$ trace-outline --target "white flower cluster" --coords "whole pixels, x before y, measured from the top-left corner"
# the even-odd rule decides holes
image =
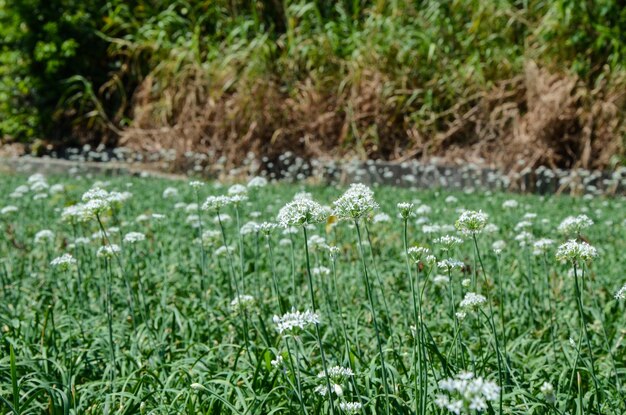
[[[423,257],[427,255],[431,252],[429,248],[419,246],[417,247],[413,246],[415,247],[408,247],[407,252],[409,257],[413,262],[418,263],[422,258]]]
[[[254,296],[242,294],[235,298],[230,302],[230,306],[233,311],[239,311],[248,308],[254,304],[255,300]]]
[[[55,267],[63,271],[67,271],[71,266],[77,263],[77,260],[70,254],[66,253],[61,256],[53,259],[50,264],[54,267]]]
[[[505,201],[504,201],[502,205],[502,208],[509,209],[513,209],[518,207],[519,205],[519,204],[516,200],[512,199],[510,199]]]
[[[492,248],[493,250],[496,255],[499,255],[503,251],[506,246],[506,242],[502,240],[498,240],[494,242],[493,241]]]
[[[38,244],[47,241],[53,241],[54,239],[54,233],[50,230],[45,229],[36,233],[34,237],[34,243]]]
[[[487,409],[489,401],[496,401],[500,395],[500,388],[496,383],[488,381],[480,377],[475,378],[473,373],[467,372],[463,372],[458,374],[453,378],[444,379],[439,382],[439,388],[449,394],[437,396],[436,403],[439,407],[444,408],[457,415],[464,414],[469,414],[475,411],[483,411]]]
[[[146,237],[143,233],[137,232],[128,232],[124,237],[124,242],[132,244],[143,241],[147,238]]]
[[[167,187],[163,192],[162,196],[164,199],[177,198],[178,196],[178,191],[176,188],[172,187]]]
[[[447,251],[451,250],[463,243],[463,239],[456,236],[450,235],[445,235],[435,239],[433,242],[441,245],[442,250]]]
[[[438,268],[446,272],[450,272],[454,270],[455,269],[461,269],[464,267],[464,263],[461,261],[453,259],[445,259],[443,260],[438,262],[437,265]]]
[[[381,223],[386,223],[391,221],[391,217],[388,214],[384,213],[378,213],[376,214],[375,214],[372,220],[372,221],[374,224]]]
[[[0,215],[7,215],[11,213],[14,213],[18,211],[18,207],[12,205],[8,205],[0,209]]]
[[[455,227],[464,234],[472,235],[481,233],[485,227],[488,219],[488,215],[481,211],[469,211],[467,210],[462,212],[459,218],[455,223]]]
[[[346,192],[338,199],[333,203],[334,207],[334,213],[338,218],[347,219],[359,219],[372,211],[378,209],[379,205],[374,199],[374,193],[370,188],[363,184],[352,184]]]
[[[254,234],[259,231],[259,224],[253,221],[250,221],[241,226],[240,230],[240,234],[243,236],[247,235]]]
[[[523,231],[516,235],[514,239],[518,242],[519,246],[523,248],[527,246],[529,246],[533,243],[534,237],[531,232]]]
[[[464,299],[460,303],[460,307],[466,309],[475,309],[486,303],[486,299],[483,295],[471,292],[466,292]]]
[[[537,256],[547,253],[551,246],[554,245],[554,241],[551,239],[545,238],[541,238],[533,243],[533,254]]]
[[[336,382],[340,381],[346,378],[354,376],[354,372],[349,368],[338,366],[335,366],[327,368],[328,376],[331,380]],[[325,378],[326,376],[323,370],[316,376],[319,378]]]
[[[105,245],[100,247],[97,251],[97,257],[109,259],[113,257],[121,252],[121,248],[117,245],[116,244],[112,244],[110,245]]]
[[[300,198],[292,201],[281,208],[277,216],[277,222],[281,227],[286,228],[293,226],[297,227],[306,225],[319,223],[324,221],[329,217],[328,210],[318,203],[309,199]]]
[[[593,225],[593,221],[587,216],[583,214],[576,216],[569,216],[564,219],[559,225],[557,229],[561,233],[568,235],[575,234],[580,234],[581,231]]]
[[[259,176],[258,176],[251,178],[248,182],[247,187],[250,188],[258,188],[265,187],[268,183],[267,179],[263,177]]]
[[[317,324],[320,322],[318,314],[307,310],[303,312],[293,310],[281,316],[274,315],[273,320],[279,333],[288,332],[286,333],[296,332],[303,329],[307,326],[313,324]]]
[[[357,402],[341,402],[340,401],[339,406],[341,410],[348,414],[356,414],[360,412],[362,407],[361,403]]]
[[[227,206],[232,203],[232,198],[228,196],[221,195],[219,196],[215,196],[211,195],[210,197],[209,195],[201,207],[205,211],[219,212],[223,208]]]
[[[542,394],[543,394],[546,401],[550,403],[554,403],[556,400],[555,392],[554,388],[552,384],[548,382],[544,382],[541,387],[540,390]]]
[[[586,262],[590,261],[597,256],[597,250],[586,242],[578,242],[575,240],[570,240],[557,248],[556,257],[559,261],[577,263],[581,261]]]
[[[619,289],[615,295],[615,299],[619,300],[623,300],[626,299],[626,284],[623,285],[621,289]]]
[[[397,208],[399,211],[400,216],[404,219],[408,219],[413,213],[414,205],[413,203],[403,202],[397,204]]]

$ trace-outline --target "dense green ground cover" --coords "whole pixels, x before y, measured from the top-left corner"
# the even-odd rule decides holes
[[[300,191],[310,191],[314,200],[330,205],[345,189],[276,184],[248,189],[248,199],[221,209],[222,230],[214,212],[197,209],[211,195],[227,194],[228,187],[213,182],[194,189],[185,182],[132,178],[101,178],[101,182],[80,178],[37,179],[8,175],[1,179],[0,266],[2,301],[0,305],[0,407],[3,413],[112,414],[245,413],[348,413],[345,402],[358,402],[354,413],[449,413],[440,406],[449,394],[444,379],[468,372],[484,380],[486,413],[529,414],[621,414],[625,412],[624,389],[626,370],[624,301],[614,297],[623,284],[626,209],[623,199],[543,197],[475,192],[420,191],[375,187],[375,199],[388,217],[330,220],[285,234],[281,227],[265,232],[247,222],[276,221],[278,211]],[[133,196],[107,210],[101,204],[85,222],[62,220],[63,209],[80,202],[82,194],[97,184],[108,191],[131,192]],[[577,267],[555,260],[557,246],[571,238],[588,241],[598,252],[591,262],[577,261]],[[317,310],[319,325],[304,323],[304,329],[279,333],[273,317],[291,310]],[[488,225],[478,234],[460,234],[452,227],[464,208],[488,213]],[[570,236],[556,230],[565,216],[587,214],[595,223]],[[414,202],[413,214],[407,219],[407,247],[428,247],[430,252],[413,249],[405,256],[403,219],[398,216],[397,202]],[[318,389],[328,386],[322,373],[338,365],[353,371],[354,376],[333,376],[332,394],[321,395]],[[460,304],[469,291],[484,296],[482,305],[463,308]],[[446,251],[438,237],[448,234],[464,238],[464,242]],[[450,270],[432,264],[431,253],[439,261],[454,258],[464,263]],[[121,250],[103,258],[100,248],[117,244]],[[66,261],[51,262],[67,252],[77,261]],[[540,238],[552,238],[555,244],[535,244]],[[239,308],[230,303],[240,296]],[[91,192],[96,201],[104,194]]]

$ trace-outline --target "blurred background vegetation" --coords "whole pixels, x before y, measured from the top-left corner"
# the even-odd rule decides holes
[[[146,150],[169,149],[201,151],[234,160],[251,151],[272,156],[288,150],[305,156],[342,155],[399,160],[437,156],[466,159],[483,159],[511,167],[523,157],[526,166],[606,168],[623,163],[625,142],[626,10],[623,0],[510,0],[421,1],[387,0],[248,1],[240,0],[171,1],[155,0],[0,0],[0,135],[4,143],[23,142],[34,152],[42,144],[58,147],[82,144],[124,145]]]

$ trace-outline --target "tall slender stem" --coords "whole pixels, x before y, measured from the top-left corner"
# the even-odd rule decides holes
[[[366,289],[366,293],[369,301],[372,315],[373,323],[375,331],[381,364],[383,385],[385,394],[386,414],[389,415],[390,411],[389,396],[389,388],[387,378],[386,368],[382,346],[382,342],[378,325],[372,291],[363,249],[360,229],[358,220],[354,220],[357,232],[359,250],[363,269],[363,275]]]

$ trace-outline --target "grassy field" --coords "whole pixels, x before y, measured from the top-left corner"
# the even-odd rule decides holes
[[[0,228],[0,272],[2,292],[0,307],[0,412],[19,414],[262,414],[281,413],[444,414],[448,413],[543,414],[625,414],[626,348],[625,288],[626,208],[622,199],[547,197],[443,191],[416,191],[383,187],[342,188],[268,184],[256,178],[246,186],[131,178],[45,178],[7,175],[0,180]]]

